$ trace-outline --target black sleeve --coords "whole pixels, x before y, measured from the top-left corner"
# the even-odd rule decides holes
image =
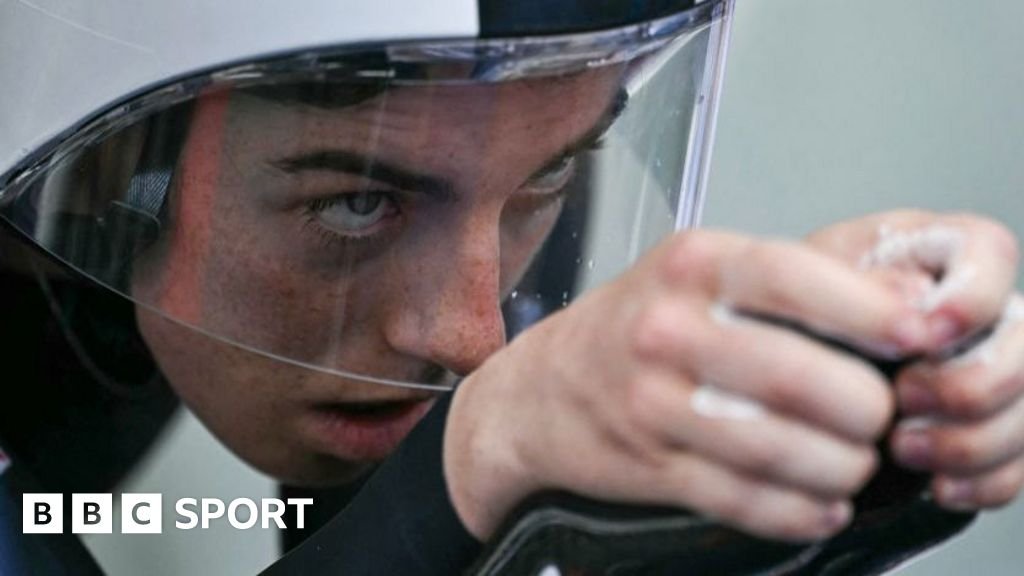
[[[383,465],[378,469],[351,503],[333,519],[299,546],[264,571],[265,576],[289,574],[402,575],[453,575],[463,572],[480,553],[481,545],[466,530],[457,516],[449,499],[443,472],[442,451],[445,424],[452,393],[440,398],[430,412]]]

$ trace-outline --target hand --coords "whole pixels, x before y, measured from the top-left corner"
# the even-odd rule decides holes
[[[930,351],[931,358],[913,364],[899,374],[896,383],[900,411],[905,415],[890,440],[897,460],[909,468],[935,472],[931,490],[940,504],[948,508],[966,510],[1002,506],[1016,497],[1024,484],[1024,298],[1013,294],[1018,255],[1016,242],[1011,233],[996,223],[971,216],[903,212],[878,216],[872,228],[887,227],[881,238],[862,235],[865,229],[839,225],[814,236],[813,245],[852,261],[857,257],[879,274],[904,287],[906,294],[947,337]],[[954,358],[945,358],[949,349],[984,330],[995,327],[990,334]],[[888,263],[876,257],[889,250]],[[903,244],[903,253],[893,247]],[[877,242],[873,250],[864,246]]]
[[[882,276],[798,243],[764,241],[718,232],[696,231],[670,237],[619,279],[596,290],[524,333],[467,378],[455,393],[445,435],[444,465],[452,500],[459,516],[474,535],[485,540],[519,500],[536,491],[557,488],[604,500],[684,506],[758,535],[795,541],[830,537],[851,518],[850,498],[870,478],[878,462],[874,444],[890,422],[895,398],[879,371],[860,358],[838,351],[800,333],[732,314],[733,309],[780,318],[864,347],[904,356],[936,347],[945,332],[935,332],[899,289]],[[715,410],[723,395],[736,410]]]

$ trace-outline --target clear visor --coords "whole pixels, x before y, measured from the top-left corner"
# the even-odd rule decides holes
[[[608,32],[510,41],[410,43],[288,56],[196,77],[142,96],[95,120],[17,176],[0,194],[0,215],[66,265],[138,304],[141,325],[150,314],[238,349],[354,379],[412,387],[445,388],[470,371],[521,330],[568,305],[581,294],[622,272],[659,238],[696,218],[722,57],[721,13],[705,6],[655,23]]]

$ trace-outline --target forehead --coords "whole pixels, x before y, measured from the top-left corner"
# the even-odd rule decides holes
[[[334,85],[321,89],[313,87],[252,92],[237,91],[229,96],[224,133],[225,143],[259,156],[296,154],[318,148],[336,148],[401,159],[414,155],[421,160],[428,156],[466,157],[469,152],[493,154],[510,160],[539,153],[551,154],[592,129],[608,113],[619,88],[620,70],[611,68],[566,76],[484,85],[448,85],[385,87],[373,90],[357,85]]]

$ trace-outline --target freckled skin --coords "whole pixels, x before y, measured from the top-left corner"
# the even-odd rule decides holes
[[[218,93],[198,101],[170,203],[173,230],[136,264],[132,296],[179,320],[252,347],[328,368],[407,381],[431,380],[472,371],[505,342],[499,304],[519,280],[558,218],[560,202],[537,211],[517,193],[526,181],[571,142],[588,132],[607,110],[618,85],[615,71],[556,79],[469,87],[400,88],[346,108],[330,109],[275,103],[248,95]],[[335,376],[285,363],[204,335],[139,306],[139,328],[175,390],[206,425],[234,452],[262,471],[293,484],[324,485],[346,482],[370,463],[325,454],[304,436],[303,420],[315,403],[396,400],[423,397],[423,393]],[[450,181],[457,199],[449,203],[414,198],[371,246],[326,245],[304,212],[310,196],[380,187],[357,176],[315,172],[286,176],[268,167],[272,159],[330,146]]]

